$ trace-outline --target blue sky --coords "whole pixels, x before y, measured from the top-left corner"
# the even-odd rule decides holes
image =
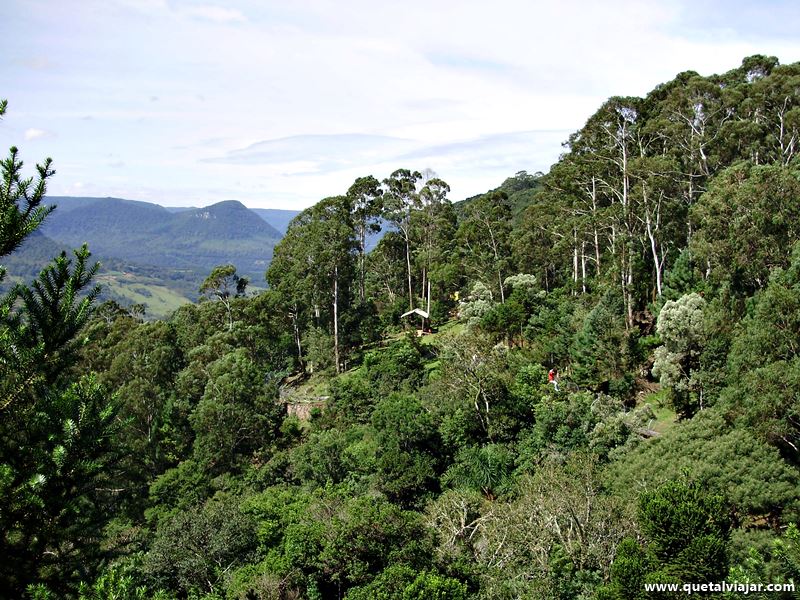
[[[205,205],[234,197],[253,207],[301,209],[328,195],[343,193],[356,177],[368,174],[383,178],[396,168],[431,169],[450,184],[454,201],[487,190],[518,170],[546,171],[562,151],[561,144],[610,95],[642,95],[684,69],[709,74],[736,68],[743,57],[757,53],[775,55],[784,63],[800,61],[800,11],[794,2],[653,2],[626,0],[583,2],[407,0],[403,2],[347,0],[284,1],[82,0],[5,0],[0,21],[0,96],[9,99],[8,113],[0,125],[0,147],[19,146],[28,165],[52,155],[58,172],[49,188],[52,195],[116,196],[175,205]]]

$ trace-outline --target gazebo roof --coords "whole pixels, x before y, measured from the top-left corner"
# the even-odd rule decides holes
[[[429,318],[429,313],[418,308],[414,308],[414,309],[405,313],[401,315],[401,319],[411,315],[416,314],[426,319]]]

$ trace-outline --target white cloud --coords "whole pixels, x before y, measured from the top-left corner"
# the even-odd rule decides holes
[[[305,135],[262,141],[251,144],[244,148],[231,150],[221,157],[207,159],[203,162],[210,162],[247,165],[272,165],[304,161],[311,161],[319,167],[323,165],[335,167],[339,165],[352,165],[372,161],[379,157],[395,156],[404,149],[408,150],[416,145],[413,141],[386,136],[355,134],[336,134],[332,135]]]
[[[24,137],[26,141],[30,141],[48,137],[52,135],[51,133],[42,129],[36,128],[28,128],[24,133]]]

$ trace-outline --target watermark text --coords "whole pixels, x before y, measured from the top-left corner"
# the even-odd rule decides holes
[[[795,582],[769,584],[755,583],[721,582],[715,583],[711,583],[648,583],[644,584],[645,591],[675,592],[681,592],[690,595],[694,593],[717,593],[734,592],[744,594],[770,592],[795,592]]]

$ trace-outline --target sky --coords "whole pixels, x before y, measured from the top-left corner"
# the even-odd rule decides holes
[[[327,196],[344,193],[357,177],[371,174],[382,180],[397,168],[430,169],[450,184],[452,201],[493,189],[518,171],[546,172],[563,150],[562,144],[610,95],[642,95],[687,69],[706,75],[734,69],[751,54],[775,55],[783,64],[800,61],[800,10],[795,1],[648,1],[376,0],[206,0],[4,0],[0,18],[0,98],[8,99],[8,110],[0,125],[0,149],[16,145],[28,167],[50,155],[58,172],[47,187],[50,195],[113,196],[175,206],[202,206],[234,198],[251,207],[302,209]]]

